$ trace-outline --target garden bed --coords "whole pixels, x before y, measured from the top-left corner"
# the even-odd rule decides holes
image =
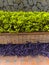
[[[45,43],[49,42],[49,12],[21,12],[23,11],[17,12],[10,12],[4,11],[0,11],[0,43],[5,43],[3,44],[12,43],[16,44],[14,43],[18,44],[19,42],[19,44],[28,42],[32,42],[35,43],[39,41],[40,42],[47,42]],[[40,31],[40,32],[39,33],[39,31]],[[28,32],[28,33],[27,34],[27,32]]]

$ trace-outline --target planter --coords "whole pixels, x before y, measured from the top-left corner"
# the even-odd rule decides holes
[[[18,44],[25,43],[28,42],[26,41],[36,43],[37,41],[41,42],[45,42],[45,43],[49,42],[49,32],[34,32],[32,33],[0,33],[0,44],[3,43],[1,44],[5,43],[3,44],[11,43],[16,44],[14,43]]]

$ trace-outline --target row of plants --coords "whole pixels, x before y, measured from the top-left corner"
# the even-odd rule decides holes
[[[3,56],[14,56],[23,57],[28,56],[32,56],[32,57],[40,55],[41,57],[41,55],[45,57],[48,57],[49,59],[49,43],[41,43],[39,42],[38,44],[38,42],[34,44],[35,43],[28,42],[27,43],[19,44],[11,44],[13,43],[9,44],[10,43],[6,44],[0,44],[0,55]]]
[[[0,11],[0,33],[7,32],[11,33],[16,32],[16,33],[21,32],[31,32],[44,31],[49,31],[49,12],[25,12],[21,11],[15,12],[17,11],[13,12],[11,12],[7,11],[9,12],[5,11]]]

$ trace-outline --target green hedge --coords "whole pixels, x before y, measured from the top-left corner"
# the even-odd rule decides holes
[[[17,32],[15,33],[22,32],[30,32],[43,31],[49,31],[49,12],[21,12],[23,11],[17,12],[12,12],[0,11],[0,33],[5,32],[11,32],[9,33],[13,32]]]

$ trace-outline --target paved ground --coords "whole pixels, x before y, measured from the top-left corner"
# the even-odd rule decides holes
[[[0,57],[0,65],[49,65],[49,58],[47,57],[42,56],[32,57],[19,57],[13,56],[15,57],[10,56],[12,57]]]

